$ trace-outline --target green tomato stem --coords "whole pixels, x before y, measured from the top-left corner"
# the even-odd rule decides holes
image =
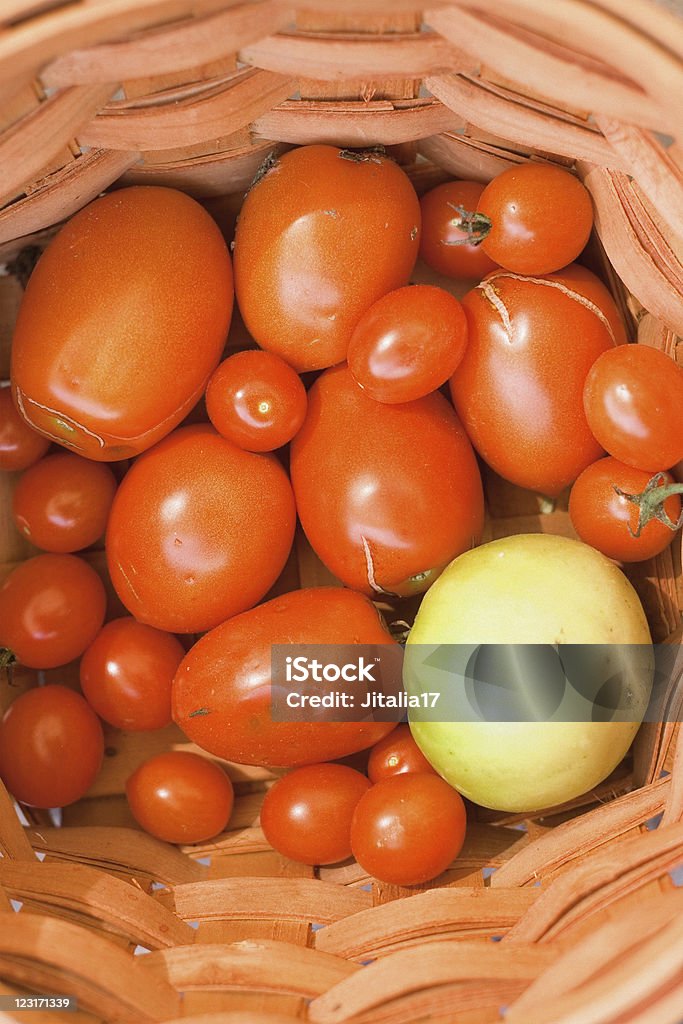
[[[0,669],[8,668],[16,663],[17,659],[13,651],[7,648],[0,647]]]
[[[442,240],[442,244],[450,246],[467,245],[477,246],[487,237],[493,225],[489,217],[476,211],[469,211],[462,206],[447,201],[448,206],[459,215],[450,222],[452,227],[461,229],[465,234],[463,238],[451,241]]]
[[[655,474],[648,482],[642,492],[638,494],[628,494],[618,487],[614,486],[615,493],[635,505],[639,511],[638,523],[635,531],[628,526],[629,531],[634,538],[638,538],[645,527],[652,519],[659,521],[674,532],[683,527],[683,511],[675,522],[670,519],[663,506],[669,497],[678,494],[683,494],[683,483],[676,483],[664,484],[665,474],[660,472]]]

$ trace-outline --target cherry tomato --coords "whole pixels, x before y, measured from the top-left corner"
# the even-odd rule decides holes
[[[436,774],[405,773],[383,779],[371,788],[356,805],[351,828],[351,842],[353,855],[366,872],[380,881],[398,885],[415,885],[429,881],[443,872],[460,852],[465,838],[466,814],[463,801],[459,794]]]
[[[461,226],[462,214],[459,210],[472,211],[477,210],[479,199],[486,186],[476,181],[454,181],[442,184],[424,194],[420,201],[422,216],[422,232],[420,246],[420,256],[432,269],[451,278],[479,280],[497,268],[496,264],[479,244],[466,244],[467,232]]]
[[[117,484],[112,471],[106,466],[69,453],[60,453],[44,458],[24,472],[14,492],[12,509],[15,523],[20,532],[38,547],[50,552],[65,553],[80,550],[96,542],[104,534]]]
[[[112,508],[106,538],[107,557],[111,579],[124,605],[139,621],[170,632],[202,632],[260,601],[281,572],[292,545],[296,515],[292,491],[284,470],[273,456],[252,454],[234,446],[206,424],[180,428],[137,461],[120,484]]]
[[[502,271],[490,276],[462,299],[468,322],[468,347],[450,385],[456,409],[477,451],[496,472],[516,485],[553,496],[574,481],[581,471],[603,453],[588,427],[583,407],[583,388],[588,371],[599,355],[614,346],[615,339],[606,301],[588,271],[571,269],[542,279],[529,279]]]
[[[198,755],[188,752],[172,751],[159,754],[142,763],[126,782],[126,794],[131,813],[140,826],[150,834],[166,842],[189,844],[202,842],[212,838],[226,828],[233,808],[234,794],[230,780],[217,765]]]
[[[263,351],[243,351],[235,354],[221,363],[210,379],[206,394],[206,404],[209,417],[216,430],[235,445],[253,452],[268,452],[287,444],[300,428],[305,418],[307,401],[305,388],[298,374],[276,354]]]
[[[361,315],[383,294],[408,283],[419,250],[420,206],[411,183],[396,163],[377,152],[353,153],[326,144],[300,147],[277,158],[247,194],[236,229],[234,255],[236,297],[248,331],[262,348],[275,352],[299,371],[323,368],[344,361],[351,333]]]
[[[634,497],[644,492],[653,474],[626,465],[612,457],[606,457],[587,467],[574,483],[570,496],[569,509],[571,521],[580,539],[609,557],[624,562],[635,562],[653,557],[669,546],[674,536],[674,531],[656,518],[649,519],[637,537],[639,518],[638,506],[615,492],[615,487]],[[672,522],[676,523],[681,511],[681,500],[677,494],[673,494],[663,502],[663,510]],[[661,473],[661,486],[673,484],[673,478],[667,473]]]
[[[225,622],[200,639],[187,654],[174,678],[172,695],[174,720],[191,740],[214,755],[243,764],[291,767],[339,758],[371,746],[394,728],[394,723],[273,721],[271,709],[271,658],[273,644],[395,644],[372,603],[360,594],[334,587],[305,589],[280,596]]]
[[[357,383],[376,401],[391,404],[419,399],[439,388],[452,375],[463,356],[467,340],[467,322],[460,302],[444,289],[428,285],[414,285],[395,290],[380,298],[361,318],[352,334],[348,352],[348,364]]]
[[[447,400],[437,392],[413,402],[394,406],[376,403],[363,392],[345,366],[326,371],[310,389],[307,419],[291,445],[291,474],[300,520],[311,545],[328,568],[346,585],[362,592],[422,593],[456,555],[478,543],[483,525],[483,498],[479,471],[468,439]]]
[[[180,422],[201,397],[209,377],[221,357],[230,324],[233,300],[232,271],[227,247],[214,221],[197,202],[177,190],[151,186],[120,189],[90,203],[65,225],[45,251],[30,278],[19,313],[12,349],[11,377],[18,407],[28,422],[46,436],[97,462],[128,458],[151,446]]]
[[[683,370],[662,351],[642,344],[624,346],[604,353],[597,359],[587,375],[584,391],[584,407],[590,429],[603,448],[622,462],[641,470],[654,472],[672,467],[683,458]]]
[[[85,697],[100,717],[117,728],[131,731],[160,729],[171,723],[171,687],[174,675],[185,653],[184,648],[176,637],[138,622],[132,618],[123,617],[107,623],[84,653],[80,665],[80,682]]]
[[[534,275],[551,273],[565,267],[577,258],[587,243],[593,225],[593,211],[590,193],[576,177],[564,169],[548,164],[529,163],[510,168],[497,176],[486,186],[478,202],[477,212],[490,220],[490,227],[481,244],[485,252],[501,266],[517,273]]]
[[[31,428],[16,410],[9,387],[0,386],[0,471],[22,471],[38,461],[48,450],[50,443],[47,439]]]
[[[407,724],[400,724],[392,732],[377,743],[371,750],[368,765],[368,775],[371,781],[375,783],[394,775],[405,773],[428,773],[434,770],[416,743]]]
[[[104,587],[98,575],[86,562],[75,556],[67,554],[43,554],[22,562],[11,572],[0,589],[0,646],[12,652],[20,664],[30,668],[44,669],[62,666],[79,657],[101,629],[105,617],[106,599]]]
[[[0,776],[11,794],[20,802],[42,808],[63,807],[80,799],[92,785],[101,767],[104,747],[102,728],[97,717],[82,696],[61,685],[50,685],[26,691],[11,704],[0,724]]]
[[[360,799],[370,788],[371,783],[365,776],[351,768],[336,764],[315,764],[297,769],[277,781],[266,795],[261,809],[260,820],[265,837],[272,847],[289,859],[311,865],[321,865],[339,862],[351,856],[350,830],[354,810]]]

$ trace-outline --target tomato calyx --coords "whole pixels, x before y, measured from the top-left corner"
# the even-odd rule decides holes
[[[19,661],[13,651],[8,648],[0,647],[0,669],[6,668],[10,668]]]
[[[638,538],[645,527],[652,519],[659,521],[674,532],[683,527],[683,511],[675,522],[670,518],[665,510],[664,505],[668,498],[676,494],[683,494],[683,483],[663,484],[666,477],[664,473],[658,472],[650,479],[641,493],[637,494],[631,494],[627,493],[617,486],[613,488],[616,494],[635,505],[639,511],[638,520],[635,531],[628,525],[629,532],[634,538]]]
[[[478,246],[488,236],[494,224],[487,215],[474,211],[469,211],[464,207],[448,201],[447,205],[459,215],[451,220],[450,225],[465,232],[461,239],[448,240],[442,239],[441,244],[449,246],[470,245]]]

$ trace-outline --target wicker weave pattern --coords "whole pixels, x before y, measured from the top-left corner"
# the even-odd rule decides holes
[[[291,1024],[295,1021],[493,1024],[506,1006],[508,1024],[679,1024],[683,1002],[683,896],[668,873],[683,863],[683,750],[673,725],[641,729],[634,757],[590,795],[534,818],[481,811],[459,859],[435,886],[413,891],[371,882],[354,863],[314,870],[285,861],[268,848],[257,822],[267,771],[229,766],[238,796],[230,831],[208,844],[181,852],[134,830],[122,795],[125,778],[144,757],[167,748],[193,749],[173,727],[145,737],[108,731],[105,768],[87,798],[64,811],[62,829],[38,811],[24,828],[0,784],[0,992],[62,991],[79,997],[79,1014],[30,1014],[32,1024],[171,1021],[200,1024]],[[29,245],[41,245],[57,224],[113,183],[155,183],[176,186],[210,202],[245,189],[263,158],[276,146],[301,143],[386,144],[422,190],[451,175],[487,180],[507,166],[531,158],[575,165],[594,198],[598,218],[593,258],[601,262],[634,340],[661,348],[683,363],[683,183],[680,115],[683,86],[683,25],[651,0],[444,0],[418,12],[411,0],[309,0],[301,11],[277,0],[234,3],[223,0],[3,0],[0,16],[0,259],[12,260]],[[683,641],[680,542],[674,548],[630,571],[657,640]],[[565,500],[549,511],[534,497],[490,475],[486,482],[489,538],[539,530],[572,536]],[[11,329],[21,294],[22,262],[0,279],[0,379],[8,374]],[[283,590],[332,582],[300,537],[280,585]],[[0,578],[33,550],[3,514],[0,518]],[[35,681],[35,673],[20,669],[0,683],[0,710]],[[8,508],[15,477],[0,474],[0,507]],[[47,680],[77,684],[77,669],[46,672]],[[102,551],[86,556],[103,571]],[[650,831],[645,824],[662,813],[661,827]],[[24,902],[21,914],[12,913],[10,899]]]

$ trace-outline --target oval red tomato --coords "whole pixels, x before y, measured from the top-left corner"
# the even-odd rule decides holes
[[[408,404],[388,405],[375,402],[360,389],[346,366],[325,371],[310,390],[307,419],[291,445],[291,474],[300,520],[311,545],[328,568],[348,586],[363,592],[419,593],[427,589],[441,570],[458,554],[478,543],[483,526],[483,499],[480,475],[471,446],[453,409],[442,395],[435,393]]]
[[[191,740],[214,755],[239,763],[275,766],[296,766],[340,758],[372,745],[394,728],[394,723],[273,721],[271,710],[271,647],[278,644],[394,644],[371,601],[361,595],[339,587],[304,589],[277,597],[224,623],[201,638],[187,654],[179,668],[173,683],[173,719]]]
[[[258,602],[275,582],[287,559],[293,540],[296,515],[292,490],[284,470],[274,457],[247,452],[230,443],[208,426],[198,425],[179,429],[138,460],[119,486],[112,509],[106,536],[107,559],[112,582],[125,606],[137,620],[162,630],[181,633],[205,631]]]
[[[32,429],[19,414],[15,407],[9,387],[0,386],[0,471],[21,471],[36,463],[47,451],[50,444],[49,440]]]
[[[348,352],[348,364],[355,379],[372,399],[389,404],[411,401],[425,396],[443,385],[453,373],[462,358],[467,342],[467,322],[460,302],[444,289],[429,285],[412,285],[390,292],[381,298],[361,317],[351,337]]]
[[[378,742],[371,750],[368,762],[368,776],[372,782],[376,783],[385,778],[402,773],[414,773],[435,772],[418,746],[412,735],[409,725],[401,724],[387,736]]]
[[[74,216],[46,249],[30,278],[19,313],[12,348],[11,374],[16,403],[28,422],[47,437],[99,462],[126,458],[148,448],[175,427],[198,400],[221,356],[231,319],[233,293],[230,257],[219,229],[203,208],[187,195],[171,189],[147,186],[118,190],[94,201]]]
[[[63,686],[50,685],[26,691],[11,704],[0,724],[0,776],[11,794],[20,802],[41,808],[63,807],[81,798],[94,782],[102,762],[104,745],[102,729],[99,720],[82,696]]]
[[[447,182],[425,193],[420,200],[422,216],[422,232],[420,246],[420,256],[434,270],[451,278],[479,280],[497,268],[496,264],[480,245],[467,243],[468,234],[462,227],[462,209],[469,212],[477,210],[480,197],[485,187],[482,183],[467,180]]]
[[[468,347],[450,385],[456,409],[477,451],[496,472],[516,485],[553,496],[572,483],[583,469],[603,453],[588,427],[583,407],[583,389],[588,372],[598,356],[614,346],[616,338],[605,298],[588,271],[571,269],[543,278],[528,278],[502,271],[490,276],[462,300],[468,322]]]
[[[359,318],[380,296],[407,283],[417,257],[421,222],[419,203],[408,177],[392,160],[374,151],[358,154],[326,145],[300,146],[276,159],[249,191],[241,211],[235,235],[234,259],[236,295],[247,328],[261,347],[277,353],[299,371],[317,369],[344,361],[350,336]]]

